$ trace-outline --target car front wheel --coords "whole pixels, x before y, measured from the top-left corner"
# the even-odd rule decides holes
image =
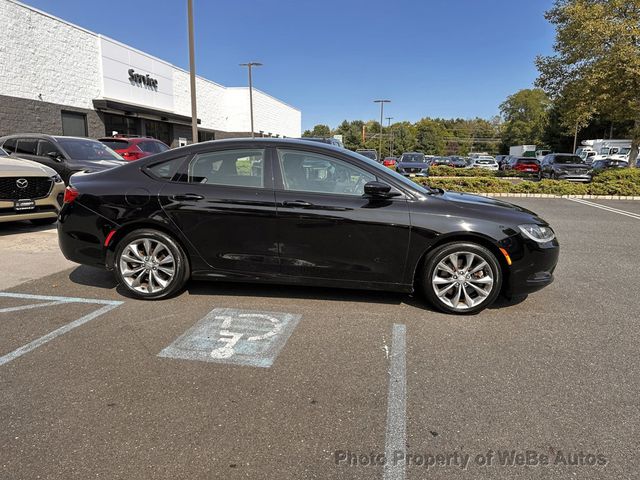
[[[151,229],[140,229],[127,234],[117,245],[115,257],[115,271],[119,281],[134,297],[145,299],[159,299],[169,297],[182,289],[189,277],[189,267],[187,258],[183,250],[175,240],[163,232]]]
[[[455,242],[440,247],[429,256],[425,264],[421,283],[425,295],[431,304],[443,312],[458,314],[473,314],[481,311],[491,305],[499,294],[502,283],[502,272],[495,255],[485,247],[473,243],[461,242]]]

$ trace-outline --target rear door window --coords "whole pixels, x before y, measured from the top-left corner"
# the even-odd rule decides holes
[[[17,143],[16,152],[17,154],[36,155],[37,153],[37,139],[19,139]]]
[[[262,188],[264,184],[264,149],[240,149],[201,153],[196,155],[189,164],[187,182],[213,185]]]

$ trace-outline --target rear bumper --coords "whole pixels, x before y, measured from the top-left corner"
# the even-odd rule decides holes
[[[75,201],[73,204],[66,204],[60,213],[57,227],[59,246],[63,254],[68,260],[81,264],[101,267],[105,266],[106,249],[104,245],[107,235],[116,226]]]

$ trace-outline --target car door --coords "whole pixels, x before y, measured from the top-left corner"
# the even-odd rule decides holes
[[[278,217],[278,240],[281,268],[284,275],[337,281],[379,283],[402,283],[410,232],[410,221],[407,200],[403,194],[392,199],[372,200],[364,196],[364,184],[377,179],[376,170],[365,166],[354,159],[296,148],[278,148],[273,161]]]
[[[37,152],[36,152],[38,159],[37,161],[55,170],[62,178],[68,178],[70,172],[68,168],[65,156],[57,146],[51,141],[44,139],[39,139],[37,146]]]
[[[242,276],[261,274],[273,275],[279,273],[276,224],[277,220],[270,162],[265,149],[252,146],[204,151],[196,154],[183,163],[176,177],[161,190],[160,197],[162,208],[207,263],[222,275],[232,276],[236,273]]]

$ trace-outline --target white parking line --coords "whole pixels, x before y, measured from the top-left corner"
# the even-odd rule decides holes
[[[622,215],[639,220],[640,220],[640,214],[619,209],[591,202],[581,199],[575,199],[569,198],[568,200],[578,203],[597,208],[614,213]]]
[[[0,297],[48,301],[48,303],[32,304],[23,306],[1,309],[0,313],[4,313],[31,308],[62,304],[79,303],[84,303],[104,305],[100,308],[43,336],[5,355],[0,357],[0,366],[10,362],[15,359],[72,330],[106,313],[122,304],[123,302],[106,300],[71,297],[44,296],[40,295],[0,292]]]
[[[393,327],[390,359],[386,433],[385,450],[386,461],[383,476],[383,480],[405,480],[405,466],[404,457],[406,453],[406,326],[401,324],[394,324]],[[403,460],[394,464],[393,460],[401,451]]]

